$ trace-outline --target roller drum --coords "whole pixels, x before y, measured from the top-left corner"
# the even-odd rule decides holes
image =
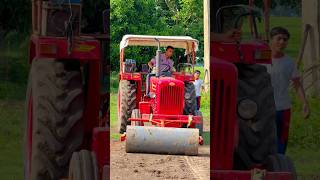
[[[198,155],[199,130],[195,128],[171,128],[163,127],[141,126],[127,126],[126,136],[126,152],[131,153],[144,153],[167,154],[194,155]]]

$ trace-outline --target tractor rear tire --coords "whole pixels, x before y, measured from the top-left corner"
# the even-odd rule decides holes
[[[32,123],[30,128],[27,125],[26,132],[31,131],[32,143],[29,148],[26,142],[26,147],[30,153],[30,157],[26,158],[25,164],[30,165],[30,169],[25,175],[25,179],[40,180],[55,180],[65,177],[68,173],[68,166],[72,153],[81,146],[83,137],[83,117],[84,101],[82,79],[79,62],[71,60],[60,61],[52,59],[38,59],[33,61],[29,77],[27,94],[32,100],[32,119],[26,119]],[[24,139],[29,139],[29,136]]]
[[[276,153],[276,144],[275,107],[273,92],[273,88],[271,84],[270,76],[264,66],[255,64],[253,65],[237,64],[238,72],[238,101],[248,98],[257,103],[258,109],[256,116],[253,120],[244,120],[238,115],[239,137],[239,143],[235,153],[235,169],[247,169],[257,163],[262,163],[268,155]]]
[[[122,135],[125,131],[126,133],[126,126],[131,123],[128,120],[131,115],[132,111],[132,110],[136,108],[136,97],[137,87],[135,81],[121,80],[119,85],[118,96],[119,96],[118,105],[119,109],[118,110],[118,121],[120,125],[119,130]]]
[[[184,88],[185,88],[184,91],[185,91],[184,96],[185,104],[184,109],[184,113],[185,115],[189,115],[192,114],[193,116],[197,108],[196,101],[196,96],[195,87],[193,83],[191,82],[186,82]]]
[[[133,111],[132,109],[132,113],[131,118],[141,118],[140,110],[138,109],[134,109]],[[131,121],[131,125],[134,126],[141,126],[144,124],[142,122],[138,121]]]
[[[201,124],[197,124],[196,127],[197,128],[199,129],[199,135],[202,136],[203,132],[203,119],[202,112],[197,110],[195,112],[195,116],[201,116],[201,121],[202,123]]]
[[[95,154],[87,150],[82,150],[79,152],[74,152],[70,161],[69,173],[68,178],[70,180],[99,180],[99,176],[97,163],[96,159]]]
[[[272,155],[269,155],[267,159],[264,164],[265,168],[269,171],[274,172],[288,172],[292,173],[293,177],[291,177],[295,180],[297,179],[297,175],[295,167],[291,159],[284,155],[280,154],[276,154]]]

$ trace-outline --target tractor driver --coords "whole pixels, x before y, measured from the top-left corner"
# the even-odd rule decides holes
[[[171,59],[173,55],[174,51],[174,47],[170,46],[167,46],[165,53],[161,53],[160,56],[160,74],[164,75],[168,75],[175,70],[173,68],[174,63],[172,59]],[[151,59],[148,64],[151,69],[156,66],[156,57],[155,57]]]

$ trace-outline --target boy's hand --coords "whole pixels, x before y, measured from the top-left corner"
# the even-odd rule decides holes
[[[303,112],[305,120],[306,119],[308,119],[310,115],[310,111],[308,103],[304,103],[303,108]]]

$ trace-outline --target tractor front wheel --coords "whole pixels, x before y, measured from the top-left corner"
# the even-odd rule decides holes
[[[95,154],[87,150],[82,150],[79,152],[74,152],[71,159],[70,163],[68,179],[71,180],[99,180],[98,168],[96,159]]]
[[[197,107],[196,102],[196,96],[195,87],[193,83],[191,82],[186,82],[184,88],[185,88],[184,91],[185,91],[184,96],[185,103],[184,110],[184,114],[189,115],[189,114],[193,114],[193,116],[195,112]]]
[[[247,169],[255,164],[262,163],[268,155],[276,153],[276,145],[275,106],[273,92],[270,77],[264,66],[256,64],[251,65],[237,64],[238,74],[238,113],[239,139],[239,143],[235,155],[235,169]],[[243,107],[240,102],[251,102],[249,103],[245,103]]]
[[[67,176],[69,163],[72,153],[81,146],[83,137],[83,120],[84,100],[82,80],[79,61],[69,60],[61,61],[53,59],[35,59],[32,63],[29,78],[27,94],[28,101],[27,106],[27,121],[25,142],[26,148],[25,167],[25,179],[39,180],[50,179],[54,180]]]

